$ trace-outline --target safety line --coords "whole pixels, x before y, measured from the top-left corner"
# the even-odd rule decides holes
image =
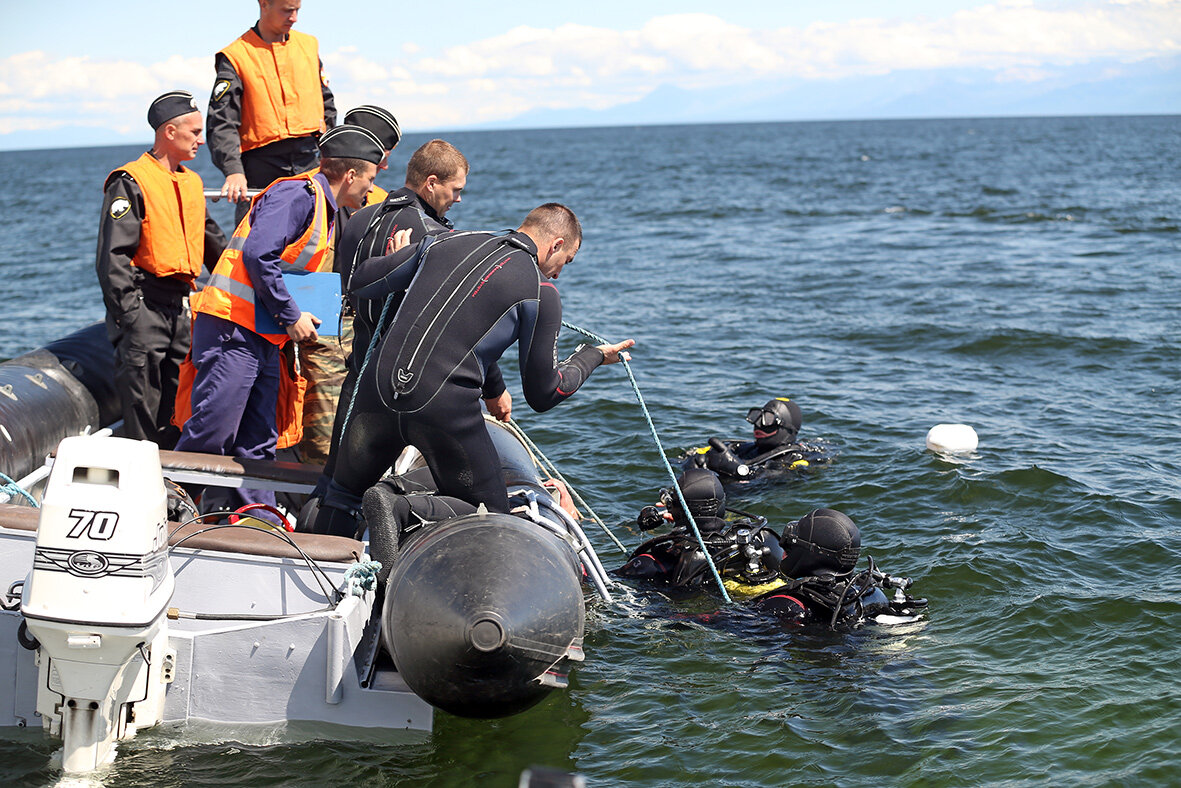
[[[699,529],[677,482],[677,478],[665,455],[663,447],[635,377],[628,362],[621,352],[619,359],[625,370],[658,451],[660,457],[671,480],[671,486],[688,520],[721,594],[726,603],[733,603],[702,537]],[[563,320],[561,325],[584,335],[599,344],[613,344],[594,333]]]

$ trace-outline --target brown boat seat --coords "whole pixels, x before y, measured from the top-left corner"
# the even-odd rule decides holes
[[[241,459],[227,456],[190,452],[160,450],[159,454],[162,468],[166,470],[183,470],[210,473],[229,476],[248,476],[254,478],[305,484],[309,487],[314,487],[322,471],[322,465],[282,461],[268,461]]]
[[[300,559],[300,553],[283,538],[264,529],[250,526],[218,528],[189,538],[184,537],[212,527],[208,524],[192,523],[182,526],[177,523],[169,523],[170,545],[175,545],[183,540],[182,547],[193,549],[209,550],[250,555]],[[351,538],[297,532],[285,535],[314,561],[351,563],[358,560],[364,551],[364,544]],[[29,507],[10,504],[0,504],[0,527],[35,532],[38,526],[39,510]]]

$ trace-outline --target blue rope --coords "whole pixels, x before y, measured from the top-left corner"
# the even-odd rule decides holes
[[[10,498],[19,495],[28,500],[32,507],[36,508],[40,508],[39,502],[26,491],[18,485],[16,481],[4,474],[0,472],[0,479],[6,483],[0,486],[0,490],[9,494]]]
[[[621,353],[620,360],[626,372],[659,454],[671,481],[671,485],[685,514],[710,569],[720,593],[727,604],[732,602],[710,553],[705,544],[694,518],[689,510],[688,505],[677,483],[677,478],[665,455],[662,444],[629,363]],[[562,326],[582,334],[599,344],[612,344],[605,339],[587,330],[569,323],[563,319]]]

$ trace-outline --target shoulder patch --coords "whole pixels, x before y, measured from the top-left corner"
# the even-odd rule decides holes
[[[326,87],[329,86],[329,78],[328,74],[321,69],[321,73],[320,74],[322,85]]]
[[[112,201],[109,209],[109,213],[112,219],[119,219],[129,212],[131,205],[127,198],[119,197]]]
[[[228,90],[231,84],[229,80],[225,80],[223,79],[216,82],[213,88],[211,100],[216,102],[222,98]]]

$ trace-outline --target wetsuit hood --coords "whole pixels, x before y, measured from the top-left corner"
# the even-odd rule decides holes
[[[855,566],[860,552],[860,531],[849,516],[835,510],[821,508],[808,513],[798,521],[789,523],[785,529],[781,542],[786,554],[781,564],[781,570],[786,576],[796,578],[818,575],[827,572],[837,574],[848,572]]]

